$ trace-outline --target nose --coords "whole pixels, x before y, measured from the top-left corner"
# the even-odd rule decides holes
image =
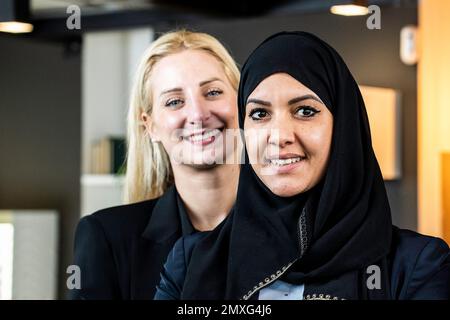
[[[268,139],[268,143],[278,147],[283,148],[294,143],[295,139],[294,126],[293,120],[287,117],[282,117],[280,116],[275,118],[270,129],[270,131]]]
[[[187,121],[192,125],[196,125],[201,124],[205,122],[211,117],[211,113],[208,106],[207,105],[201,98],[195,96],[191,96],[187,102],[188,104],[188,108],[186,108],[187,113],[188,111],[187,117]]]

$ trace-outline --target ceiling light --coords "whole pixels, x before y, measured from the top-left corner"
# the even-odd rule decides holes
[[[33,31],[33,25],[27,22],[27,19],[29,19],[29,1],[25,0],[16,1],[14,0],[0,0],[0,32],[19,33],[25,33]]]
[[[7,22],[0,22],[0,32],[17,33],[28,33],[32,31],[33,30],[33,26],[32,24],[14,21],[11,21]]]
[[[352,1],[351,3],[339,5],[335,5],[330,8],[330,12],[334,14],[348,16],[358,16],[367,15],[369,12],[366,1]]]

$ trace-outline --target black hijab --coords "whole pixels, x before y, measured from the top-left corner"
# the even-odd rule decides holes
[[[259,289],[277,279],[305,285],[307,289],[312,288],[318,283],[333,283],[332,279],[338,279],[335,285],[324,289],[328,293],[340,292],[339,297],[360,299],[374,296],[365,289],[365,268],[373,263],[381,267],[384,281],[387,273],[385,260],[390,248],[392,227],[389,205],[381,173],[372,146],[368,118],[359,88],[343,60],[333,48],[315,36],[304,32],[280,32],[268,38],[254,50],[243,67],[238,96],[240,128],[244,126],[246,100],[261,81],[275,73],[287,73],[317,94],[333,115],[333,134],[329,162],[325,176],[319,184],[306,193],[289,198],[282,198],[275,195],[261,182],[252,169],[245,154],[246,163],[242,165],[237,198],[233,211],[225,221],[198,243],[192,253],[182,294],[182,299],[240,299],[255,298]],[[377,297],[387,297],[389,293],[382,290]]]

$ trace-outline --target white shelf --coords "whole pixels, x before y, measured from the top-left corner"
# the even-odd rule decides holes
[[[81,176],[81,182],[82,186],[103,186],[105,187],[110,186],[114,187],[119,186],[123,186],[124,182],[124,178],[125,179],[123,175],[103,174],[85,174]]]
[[[83,216],[94,212],[104,208],[115,206],[123,204],[124,176],[110,175],[98,175],[86,174],[81,176],[81,215]]]

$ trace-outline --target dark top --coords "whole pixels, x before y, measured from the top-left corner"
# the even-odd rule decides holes
[[[173,185],[163,196],[157,199],[104,209],[81,219],[76,230],[74,250],[74,264],[79,266],[81,271],[81,289],[72,289],[69,294],[69,299],[153,299],[163,264],[177,239],[195,232],[186,213],[181,199]]]
[[[389,286],[390,298],[398,300],[436,299],[450,299],[450,255],[448,245],[441,239],[422,235],[411,231],[393,227],[391,248],[388,258],[388,265],[390,276],[387,282]],[[198,242],[207,236],[209,232],[201,232],[179,239],[170,253],[161,276],[161,280],[155,296],[155,300],[176,300],[182,297],[183,285],[191,254]],[[339,282],[341,287],[343,282],[335,279],[328,279],[320,283],[306,283],[304,299],[312,299],[321,297],[327,297],[343,299],[350,298],[345,296],[345,288],[337,288],[335,284]],[[258,298],[258,292],[252,296],[252,300]],[[336,294],[339,290],[342,293]]]

